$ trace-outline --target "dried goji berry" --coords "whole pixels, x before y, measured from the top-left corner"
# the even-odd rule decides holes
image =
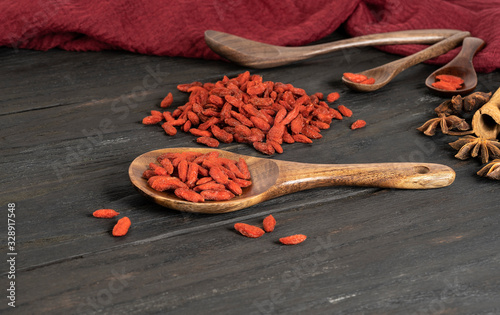
[[[119,219],[115,226],[114,227],[112,233],[112,235],[117,237],[126,235],[131,225],[131,222],[129,218],[128,217],[124,217],[120,219]]]
[[[156,124],[162,121],[163,119],[163,117],[160,117],[156,115],[149,115],[151,116],[144,117],[142,121],[143,124],[150,125]]]
[[[193,202],[203,202],[205,201],[202,195],[201,195],[190,189],[183,188],[179,188],[174,190],[174,194],[178,197],[185,200]]]
[[[173,97],[172,93],[168,93],[167,95],[162,101],[160,105],[160,107],[165,108],[169,107],[173,102]]]
[[[298,135],[292,135],[294,141],[304,143],[312,143],[313,141],[309,138],[307,136],[300,134],[296,134]]]
[[[225,190],[226,188],[226,186],[222,184],[218,183],[214,181],[212,181],[202,184],[198,184],[194,189],[197,191],[209,190],[218,191]]]
[[[287,245],[295,245],[301,243],[307,239],[307,236],[302,234],[295,234],[297,235],[293,235],[285,237],[279,238],[279,240],[282,244]]]
[[[441,81],[437,81],[431,84],[434,87],[438,89],[445,90],[453,91],[458,89],[459,87],[460,89],[460,85],[458,85],[452,82]]]
[[[364,75],[360,74],[348,73],[344,73],[343,75],[345,79],[349,80],[350,81],[355,83],[359,83],[364,81],[368,79],[368,77]]]
[[[266,142],[259,142],[255,141],[257,142],[253,142],[253,147],[258,151],[265,154],[270,155],[271,155],[275,153],[275,151],[274,147],[270,144]]]
[[[338,92],[334,92],[327,95],[327,100],[329,103],[333,103],[334,102],[338,99],[339,99],[340,95]]]
[[[366,122],[363,120],[357,120],[351,125],[350,129],[351,128],[352,130],[362,128],[366,126]]]
[[[264,235],[265,231],[260,228],[259,227],[244,223],[235,223],[234,226],[235,230],[236,230],[241,234],[247,237],[254,238],[258,238]]]
[[[370,85],[375,83],[375,79],[373,77],[369,77],[371,78],[368,78],[365,80],[359,83],[364,84]]]
[[[232,192],[233,194],[237,195],[241,195],[243,191],[242,192],[242,187],[239,186],[235,181],[231,180],[230,179],[226,185],[225,185],[227,189],[228,190]]]
[[[436,76],[436,80],[453,83],[459,85],[459,86],[464,83],[464,80],[461,78],[457,76],[451,75],[442,74]]]
[[[210,147],[218,147],[220,142],[215,139],[210,137],[205,137],[201,136],[203,137],[199,137],[196,139],[198,143],[200,143],[206,145]]]
[[[220,167],[211,167],[209,171],[210,176],[218,183],[223,184],[223,185],[228,183],[229,179],[228,177],[223,171]]]
[[[233,140],[233,135],[227,132],[215,125],[212,125],[211,127],[211,131],[214,136],[220,141],[224,143],[231,143]]]
[[[271,215],[269,215],[263,219],[263,228],[267,233],[274,231],[275,225],[276,227],[276,222],[275,218]]]
[[[345,106],[343,105],[339,105],[338,108],[339,112],[344,116],[347,117],[351,117],[352,115],[352,111]]]
[[[231,199],[235,197],[235,195],[231,192],[227,190],[216,191],[212,190],[205,190],[200,192],[200,193],[204,198],[205,200],[222,201],[226,201]]]
[[[166,122],[162,124],[162,128],[164,129],[165,133],[166,133],[171,136],[175,135],[177,133],[177,129],[169,122]]]
[[[158,191],[163,191],[180,188],[188,188],[186,184],[176,177],[166,176],[154,176],[148,179],[148,185],[152,188]]]
[[[279,143],[272,140],[267,140],[267,143],[271,145],[273,148],[275,152],[280,154],[284,152],[283,148],[282,147]]]
[[[99,218],[112,218],[118,215],[119,215],[119,213],[112,209],[100,209],[93,212],[93,216]]]

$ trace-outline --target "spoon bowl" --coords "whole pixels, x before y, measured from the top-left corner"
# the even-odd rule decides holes
[[[433,92],[441,96],[447,97],[451,97],[455,95],[466,95],[471,93],[477,86],[477,75],[472,62],[474,55],[484,47],[485,43],[482,39],[474,37],[468,37],[464,39],[460,53],[451,61],[428,76],[425,82],[426,86]],[[457,90],[449,91],[436,88],[431,84],[435,82],[438,75],[451,75],[459,77],[464,80],[463,87]]]
[[[268,68],[275,67],[310,58],[316,56],[348,48],[376,45],[409,44],[429,44],[438,42],[460,32],[459,30],[443,29],[430,29],[426,30],[416,30],[400,31],[366,35],[350,38],[328,43],[296,47],[287,47],[268,44],[251,40],[227,33],[210,30],[205,31],[204,35],[206,44],[217,54],[235,63],[252,68]]]
[[[378,163],[356,164],[313,164],[285,161],[242,155],[226,151],[208,148],[168,148],[148,152],[136,157],[129,167],[129,176],[132,183],[140,193],[157,203],[168,208],[182,211],[198,213],[222,213],[240,210],[270,199],[295,192],[318,187],[335,186],[354,186],[407,189],[425,189],[445,187],[449,185],[454,181],[455,173],[452,169],[444,165],[428,163]],[[164,153],[184,152],[187,151],[194,151],[202,153],[217,151],[221,157],[237,160],[241,157],[245,159],[251,174],[252,185],[243,189],[243,193],[235,198],[228,201],[208,201],[200,203],[194,203],[180,199],[171,192],[160,192],[152,189],[142,175],[151,162],[155,162],[157,157]]]
[[[445,53],[457,46],[463,39],[471,34],[468,32],[458,32],[448,38],[441,41],[412,55],[406,57],[386,64],[369,70],[358,73],[375,79],[375,84],[363,84],[350,81],[343,77],[342,78],[343,83],[348,87],[353,90],[361,92],[371,92],[379,89],[386,85],[398,74],[412,66]]]

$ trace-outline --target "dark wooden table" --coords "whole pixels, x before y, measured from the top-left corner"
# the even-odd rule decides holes
[[[168,138],[161,128],[141,125],[141,120],[171,91],[174,96],[174,108],[185,103],[188,95],[175,90],[177,85],[194,81],[211,82],[249,70],[227,62],[139,55],[120,51],[78,53],[55,50],[44,52],[0,48],[0,114],[2,147],[0,189],[2,212],[2,300],[0,312],[15,311],[20,314],[335,314],[500,314],[500,211],[498,195],[500,183],[474,175],[481,165],[478,160],[462,161],[454,158],[455,151],[447,144],[457,138],[439,134],[428,138],[415,129],[434,115],[432,110],[445,99],[433,95],[424,87],[424,79],[438,67],[422,64],[402,72],[391,84],[376,92],[366,94],[349,91],[340,81],[343,72],[357,72],[400,58],[369,47],[342,51],[276,69],[250,70],[268,80],[290,83],[311,93],[338,91],[341,96],[336,104],[344,104],[353,110],[355,116],[336,123],[311,145],[298,143],[284,146],[285,153],[268,158],[312,163],[431,162],[451,166],[458,176],[450,187],[428,190],[403,190],[348,187],[319,188],[274,199],[240,211],[217,215],[182,213],[156,205],[139,194],[130,183],[127,170],[134,157],[154,149],[185,146],[198,147],[193,136],[181,132]],[[279,222],[274,232],[256,240],[237,235],[232,226],[238,221],[260,225],[263,218],[271,213]],[[113,208],[133,221],[129,234],[120,238],[110,235],[115,219],[95,219],[90,214],[98,208]],[[479,75],[478,91],[495,91],[500,85],[500,72]],[[278,237],[297,233],[307,234],[307,241],[297,246],[279,245]],[[254,156],[264,156],[245,144],[223,144],[219,148]],[[15,213],[15,248],[7,247],[8,213]],[[366,119],[368,127],[353,131],[348,126],[356,119]],[[15,293],[15,310],[10,307],[5,294]],[[347,37],[339,31],[324,41]],[[10,290],[9,275],[15,275],[14,290]],[[16,264],[8,262],[14,255]]]

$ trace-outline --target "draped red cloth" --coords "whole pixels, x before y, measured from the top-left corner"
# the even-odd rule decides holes
[[[211,29],[221,31],[272,44],[291,46],[308,44],[324,37],[341,27],[353,36],[402,30],[444,28],[469,31],[473,36],[485,39],[487,46],[473,58],[476,71],[490,72],[500,67],[500,28],[497,23],[500,19],[500,0],[320,0],[312,1],[290,0],[273,1],[213,0],[198,1],[118,0],[114,1],[92,0],[83,1],[67,0],[22,0],[12,1],[2,0],[0,4],[0,46],[9,46],[18,49],[46,50],[56,48],[73,51],[96,51],[112,49],[120,49],[142,54],[212,59],[219,58],[206,45],[203,38],[204,30]],[[378,47],[388,52],[403,55],[412,54],[422,49],[423,45],[397,45]],[[458,48],[429,62],[441,65],[451,60],[458,52]]]

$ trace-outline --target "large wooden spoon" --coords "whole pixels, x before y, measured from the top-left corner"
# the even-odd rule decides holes
[[[454,59],[444,66],[435,71],[426,79],[425,83],[428,88],[437,94],[446,97],[451,97],[455,95],[466,95],[472,92],[477,87],[477,75],[472,62],[474,55],[485,46],[485,42],[482,39],[474,37],[468,37],[463,40],[461,51]],[[460,77],[464,80],[463,87],[460,89],[452,91],[444,90],[435,88],[432,84],[435,82],[438,75],[451,75]]]
[[[251,175],[252,185],[244,189],[243,194],[229,201],[195,203],[182,200],[178,198],[172,193],[156,191],[149,187],[146,180],[141,176],[151,162],[155,162],[157,157],[163,153],[174,152],[194,151],[205,153],[215,150],[207,148],[167,148],[148,152],[137,157],[131,164],[129,170],[129,176],[134,186],[144,195],[161,205],[169,208],[188,212],[207,213],[221,213],[239,210],[276,197],[312,188],[330,186],[357,186],[408,189],[424,189],[446,187],[454,181],[455,173],[452,169],[444,165],[427,163],[383,163],[361,164],[310,164],[276,160],[247,156],[219,150],[220,156],[236,160],[243,157],[248,165]]]
[[[369,92],[377,90],[389,83],[392,79],[400,73],[408,68],[424,61],[438,56],[447,52],[457,46],[465,38],[471,34],[468,32],[458,32],[448,38],[441,41],[412,55],[406,57],[369,70],[358,73],[375,79],[375,84],[363,84],[350,81],[343,77],[342,80],[345,85],[354,90],[362,92]]]
[[[391,32],[360,36],[328,43],[297,47],[286,47],[267,44],[251,40],[234,35],[207,29],[205,33],[205,40],[207,44],[213,51],[231,61],[244,66],[255,68],[269,68],[288,64],[293,62],[336,51],[348,48],[376,45],[409,44],[429,44],[438,42],[451,36],[459,32],[458,30],[445,29],[430,29],[426,30],[414,30]]]

